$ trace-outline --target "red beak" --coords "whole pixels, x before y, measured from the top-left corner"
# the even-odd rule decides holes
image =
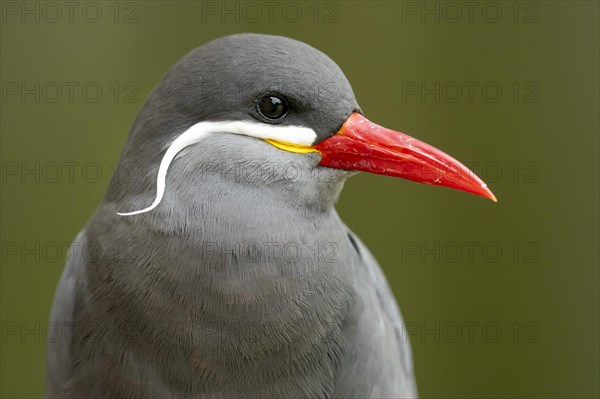
[[[338,133],[313,147],[323,154],[320,165],[329,167],[368,172],[402,178],[420,183],[443,186],[475,194],[490,199],[496,203],[496,198],[483,181],[461,163],[443,152],[427,144],[405,134],[385,128],[370,121],[360,114],[353,112],[342,126]]]

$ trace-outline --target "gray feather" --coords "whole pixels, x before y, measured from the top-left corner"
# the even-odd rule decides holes
[[[68,253],[66,265],[56,290],[50,317],[50,324],[57,333],[56,339],[49,340],[47,351],[46,397],[52,398],[61,396],[62,390],[72,373],[71,356],[71,344],[73,337],[75,314],[84,303],[86,292],[85,270],[86,264],[84,257],[84,251],[87,247],[87,241],[83,230],[75,239]]]

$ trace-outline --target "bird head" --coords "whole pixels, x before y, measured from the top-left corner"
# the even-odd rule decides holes
[[[281,180],[298,185],[317,184],[326,181],[338,188],[331,190],[332,199],[347,176],[357,171],[393,176],[427,184],[444,186],[464,191],[495,200],[494,195],[478,177],[458,161],[443,152],[408,135],[382,127],[368,120],[359,107],[350,84],[339,67],[328,56],[304,43],[284,37],[253,34],[240,34],[217,39],[190,52],[168,71],[151,94],[136,119],[118,167],[135,165],[144,189],[154,186],[156,190],[155,200],[144,208],[119,214],[126,216],[148,212],[159,205],[167,188],[167,173],[176,156],[186,159],[188,163],[230,164],[232,159],[253,165],[255,172],[246,184],[261,188]],[[122,192],[120,198],[128,198],[124,193],[134,187],[121,185],[113,178],[113,193]],[[287,166],[294,165],[303,177],[293,182]]]

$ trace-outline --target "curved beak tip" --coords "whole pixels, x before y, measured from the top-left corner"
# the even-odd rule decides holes
[[[481,188],[484,188],[484,193],[482,196],[491,200],[495,203],[499,202],[498,201],[497,198],[490,189],[486,186]]]

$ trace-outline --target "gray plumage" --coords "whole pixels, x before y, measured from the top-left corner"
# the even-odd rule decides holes
[[[201,120],[251,120],[264,123],[256,114],[255,97],[263,91],[283,93],[291,99],[289,116],[281,123],[314,128],[320,141],[334,134],[351,113],[359,109],[351,89],[338,66],[322,53],[305,44],[282,37],[258,35],[235,35],[220,39],[194,50],[177,63],[163,78],[148,99],[136,119],[105,198],[77,239],[57,290],[50,322],[71,326],[61,340],[48,345],[47,397],[264,398],[268,397],[393,398],[416,396],[410,348],[401,331],[402,320],[395,301],[377,262],[362,243],[342,222],[333,207],[345,180],[352,172],[318,166],[319,154],[291,154],[253,137],[216,133],[182,151],[168,169],[166,193],[160,205],[150,212],[124,218],[115,213],[147,207],[155,197],[157,168],[167,145],[186,129]],[[215,95],[214,85],[207,96],[206,86],[224,83],[239,89],[234,96]],[[336,87],[334,98],[311,93],[310,87],[333,83]]]

